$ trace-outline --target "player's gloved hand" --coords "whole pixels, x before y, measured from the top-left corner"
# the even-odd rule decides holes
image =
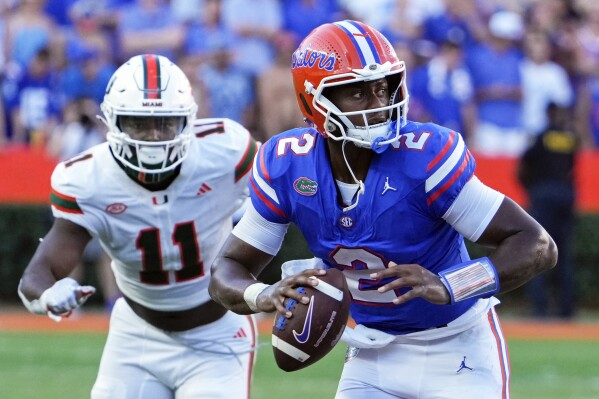
[[[80,286],[78,282],[71,278],[67,277],[58,281],[52,286],[44,291],[38,300],[28,301],[19,290],[19,294],[23,302],[30,312],[38,314],[46,314],[52,319],[58,322],[64,317],[69,317],[73,310],[82,305],[96,290],[93,286]]]
[[[68,277],[58,281],[43,293],[40,299],[45,305],[49,316],[54,315],[56,316],[67,317],[71,314],[73,310],[82,305],[95,291],[94,286],[81,286],[73,279]]]

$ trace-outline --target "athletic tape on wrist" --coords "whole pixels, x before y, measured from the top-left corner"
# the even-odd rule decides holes
[[[42,314],[42,315],[47,313],[47,309],[45,304],[45,300],[43,300],[43,293],[40,298],[29,301],[26,297],[21,290],[21,280],[18,287],[18,294],[24,305],[28,311],[34,314]]]
[[[481,258],[461,263],[439,273],[441,280],[447,289],[451,298],[451,304],[468,299],[475,298],[486,298],[490,297],[498,292],[500,288],[498,274],[492,262],[486,257]]]
[[[243,294],[243,298],[251,310],[255,312],[259,312],[259,310],[256,303],[258,295],[262,292],[267,288],[271,286],[263,283],[254,283],[246,288]]]

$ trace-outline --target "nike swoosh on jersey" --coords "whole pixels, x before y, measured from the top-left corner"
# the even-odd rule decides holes
[[[293,332],[294,336],[297,341],[302,344],[306,342],[309,338],[312,320],[314,301],[314,296],[311,296],[309,306],[304,323],[302,333],[297,333],[294,329]]]

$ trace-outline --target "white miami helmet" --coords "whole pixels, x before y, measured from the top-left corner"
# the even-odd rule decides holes
[[[104,121],[108,127],[107,140],[114,156],[131,176],[143,183],[156,183],[171,175],[175,168],[183,161],[187,154],[192,135],[191,131],[197,108],[188,79],[180,68],[164,56],[146,54],[133,57],[116,70],[109,82],[101,107],[104,117]]]

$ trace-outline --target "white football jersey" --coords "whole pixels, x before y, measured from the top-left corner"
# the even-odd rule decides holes
[[[232,216],[248,196],[248,173],[258,146],[244,127],[230,119],[197,119],[194,124],[194,134],[187,157],[182,164],[179,176],[163,191],[149,191],[129,178],[110,153],[108,143],[102,143],[74,158],[60,163],[54,171],[51,181],[52,188],[51,201],[54,216],[69,220],[87,229],[92,236],[97,236],[103,247],[112,258],[112,267],[119,288],[124,295],[149,308],[164,311],[176,311],[192,308],[209,301],[208,287],[211,264],[232,228]]]

